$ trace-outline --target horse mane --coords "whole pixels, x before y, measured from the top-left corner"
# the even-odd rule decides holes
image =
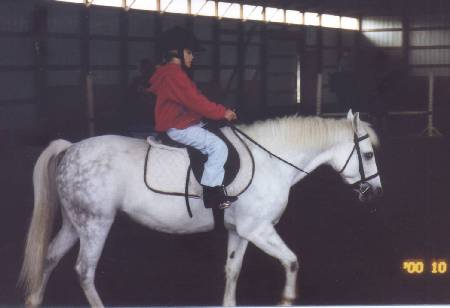
[[[286,147],[286,144],[293,145],[306,149],[315,150],[320,150],[331,146],[340,142],[353,140],[353,130],[351,122],[345,118],[341,119],[323,118],[314,116],[304,117],[297,115],[271,119],[262,121],[258,121],[252,124],[239,126],[241,129],[257,141],[262,145],[273,149]],[[372,145],[377,147],[379,144],[378,136],[368,122],[360,121],[363,127],[369,135]]]

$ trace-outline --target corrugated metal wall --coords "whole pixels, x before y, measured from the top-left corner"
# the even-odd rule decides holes
[[[450,93],[447,89],[450,81],[450,19],[446,10],[432,13],[417,10],[412,14],[399,17],[369,16],[362,18],[363,51],[367,53],[367,58],[374,57],[382,53],[386,56],[389,67],[385,73],[390,79],[391,86],[387,87],[387,91],[401,93],[396,95],[389,93],[388,110],[427,110],[428,98],[428,80],[430,73],[435,77],[434,92],[435,125],[441,130],[450,130],[447,119],[450,114]],[[426,118],[418,116],[414,125],[423,129],[425,125]],[[395,122],[413,121],[404,117],[398,117]]]
[[[0,83],[10,91],[2,91],[0,95],[0,129],[34,129],[43,128],[57,135],[72,136],[85,134],[87,125],[86,112],[86,94],[85,75],[90,72],[94,79],[95,108],[96,112],[95,119],[99,133],[108,132],[120,125],[127,85],[137,73],[137,65],[141,59],[147,58],[155,62],[156,56],[155,38],[158,33],[175,25],[193,28],[208,50],[196,58],[195,79],[209,97],[233,108],[241,109],[242,114],[256,115],[266,107],[297,106],[297,66],[301,27],[248,21],[244,22],[224,18],[220,19],[198,16],[194,18],[186,15],[132,10],[126,12],[119,8],[96,6],[85,7],[84,5],[54,1],[41,2],[41,6],[30,5],[27,0],[0,2],[0,42],[5,48],[0,49]],[[33,28],[32,21],[37,9],[43,11],[40,21],[44,25],[38,30]]]

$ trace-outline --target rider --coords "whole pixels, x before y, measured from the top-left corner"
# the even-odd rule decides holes
[[[224,173],[224,165],[227,159],[228,151],[226,144],[218,137],[204,128],[203,118],[218,120],[224,119],[231,121],[237,118],[235,112],[211,101],[201,94],[190,77],[189,71],[192,66],[193,52],[203,50],[197,38],[189,31],[180,27],[174,27],[163,34],[160,43],[163,54],[163,63],[156,71],[150,79],[150,90],[157,95],[155,114],[155,131],[164,132],[173,140],[197,149],[209,157],[204,165],[204,170],[201,180],[203,188],[203,199],[206,206],[222,209],[229,207],[232,202],[236,201],[237,197],[228,196],[223,185]]]

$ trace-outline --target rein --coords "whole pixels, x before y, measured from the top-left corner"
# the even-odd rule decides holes
[[[246,138],[247,139],[267,153],[272,157],[272,156],[276,158],[286,164],[308,175],[311,173],[302,169],[287,161],[282,158],[271,152],[249,136],[235,126],[231,124],[227,124],[231,129],[236,131]]]
[[[343,167],[338,173],[342,173],[345,170],[355,151],[356,150],[358,158],[359,166],[359,171],[361,178],[360,180],[350,185],[355,186],[360,184],[363,184],[372,179],[379,176],[378,172],[368,177],[365,176],[364,168],[359,143],[360,142],[370,137],[368,133],[360,137],[359,138],[355,132],[354,134],[354,146]],[[272,157],[274,157],[286,164],[308,175],[312,174],[304,170],[276,155],[263,146],[232,124],[226,123],[231,129],[236,131],[258,147],[269,154]],[[364,186],[361,191],[364,193],[368,190],[368,186],[362,185]]]

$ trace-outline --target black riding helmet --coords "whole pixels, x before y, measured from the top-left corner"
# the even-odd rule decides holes
[[[181,61],[183,65],[183,68],[187,69],[184,60],[183,49],[188,49],[194,52],[201,51],[205,50],[201,45],[199,41],[194,34],[190,31],[182,27],[176,26],[162,33],[157,42],[160,50],[163,57],[163,61],[166,62],[170,61],[170,59],[174,57],[178,57]],[[172,53],[176,50],[176,54]]]

